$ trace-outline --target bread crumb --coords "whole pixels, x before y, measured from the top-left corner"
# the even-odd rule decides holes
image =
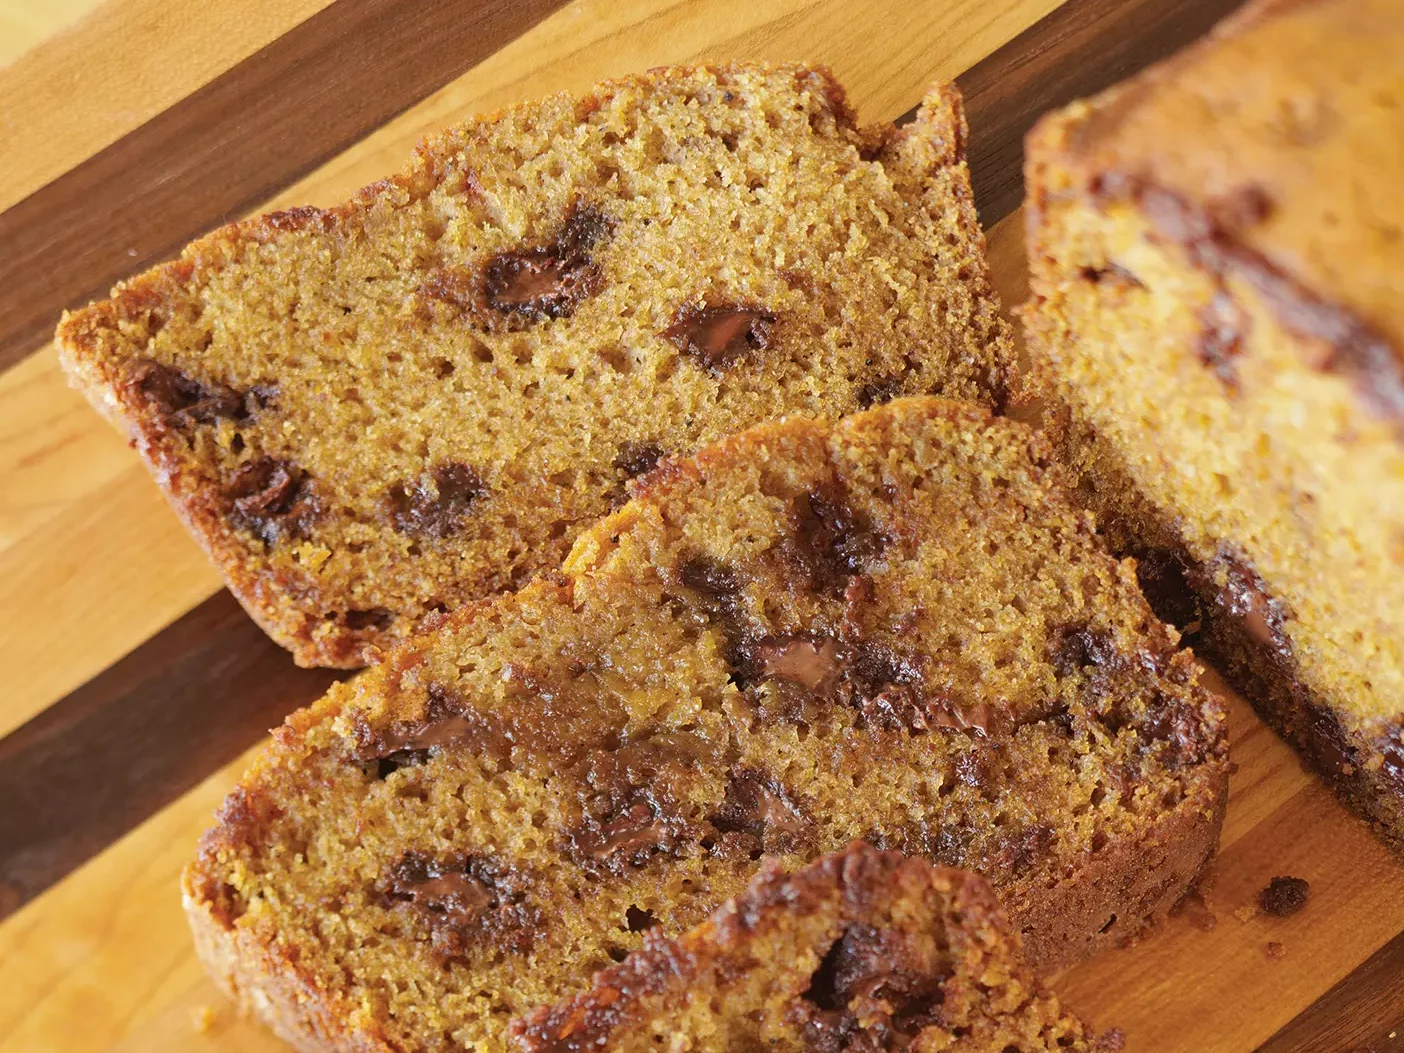
[[[1126,1034],[1121,1028],[1114,1028],[1104,1033],[1097,1041],[1095,1048],[1100,1053],[1119,1053],[1126,1047]]]
[[[1245,906],[1234,909],[1233,915],[1242,923],[1248,923],[1258,916],[1259,911],[1256,906]]]
[[[1289,876],[1275,876],[1258,894],[1258,904],[1263,911],[1276,917],[1288,917],[1300,911],[1306,904],[1310,896],[1310,884],[1306,879]]]
[[[1282,943],[1275,941],[1269,941],[1264,948],[1264,954],[1271,960],[1279,960],[1285,956],[1286,950]]]
[[[1206,900],[1201,891],[1196,890],[1185,897],[1173,912],[1177,916],[1181,916],[1202,932],[1208,932],[1213,930],[1217,923],[1217,916],[1209,907]]]
[[[212,1028],[215,1021],[215,1012],[209,1005],[199,1005],[191,1009],[191,1020],[194,1031],[200,1034],[208,1034]]]

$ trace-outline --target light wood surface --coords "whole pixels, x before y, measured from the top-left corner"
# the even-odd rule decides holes
[[[100,6],[91,0],[0,0],[0,39],[15,47],[9,68],[0,68],[0,99],[4,99],[5,117],[0,127],[0,210],[8,207],[201,86],[327,4],[331,0],[203,0],[199,3],[164,0],[109,0]],[[17,27],[7,36],[7,22]],[[7,60],[0,50],[0,67]]]
[[[1209,891],[1152,937],[1075,968],[1056,981],[1066,1000],[1100,1026],[1122,1026],[1131,1050],[1249,1050],[1274,1038],[1273,1049],[1329,1049],[1346,1032],[1386,1053],[1392,1023],[1404,1023],[1404,954],[1404,868],[1309,775],[1242,702],[1228,693],[1235,772],[1222,850]],[[96,698],[76,690],[92,678],[100,687],[125,654],[164,638],[213,602],[220,583],[123,440],[69,391],[47,345],[0,373],[0,767],[33,739],[98,749],[82,738]],[[462,116],[654,65],[708,58],[811,58],[832,66],[864,118],[889,119],[913,106],[930,83],[962,73],[1059,8],[1058,0],[874,0],[860,6],[845,0],[574,0],[427,97],[404,100],[404,110],[353,145],[291,178],[259,207],[331,202],[399,167],[419,137]],[[179,903],[177,877],[217,804],[247,762],[247,754],[172,787],[165,804],[0,923],[0,1053],[96,1053],[111,1050],[275,1051],[284,1048],[251,1022],[236,1019],[194,960]],[[0,213],[220,78],[237,76],[240,62],[323,11],[332,0],[110,0],[86,18],[54,34],[0,72]],[[993,227],[989,251],[999,292],[1010,305],[1024,297],[1021,217],[1015,212]],[[28,893],[4,877],[28,848],[5,840],[26,797],[7,791],[0,771],[0,918]],[[1256,893],[1279,873],[1308,878],[1313,894],[1303,913],[1283,920],[1256,911]],[[152,751],[194,750],[203,734],[232,734],[197,709],[151,736]],[[78,795],[72,811],[105,809],[104,785],[78,781],[40,786],[39,794]],[[301,699],[321,681],[268,677],[266,690]],[[1087,25],[1118,0],[1069,0],[1088,12]],[[109,692],[118,700],[142,683],[130,669]],[[122,748],[140,752],[143,727],[125,728]],[[182,644],[173,636],[170,678],[181,676]],[[509,0],[465,0],[462,10],[497,5],[510,14]],[[19,0],[0,0],[0,34],[11,17]],[[403,8],[427,9],[451,0],[426,0]],[[366,42],[337,40],[327,46],[356,49]],[[1170,6],[1205,11],[1205,0]]]
[[[81,19],[99,5],[100,0],[0,0],[0,69],[9,64],[47,39]]]

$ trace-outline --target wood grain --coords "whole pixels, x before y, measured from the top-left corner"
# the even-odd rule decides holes
[[[104,845],[108,846],[0,925],[0,1050],[281,1050],[279,1043],[228,1010],[193,960],[174,882],[210,812],[249,760],[246,753],[188,791],[185,787],[257,736],[270,718],[317,689],[242,618],[180,529],[129,450],[66,389],[47,350],[0,375],[0,702],[0,733],[25,725],[0,745],[0,867],[18,901]],[[1010,40],[1048,13],[1057,0],[909,4],[892,0],[866,5],[858,34],[851,3],[796,0],[576,0],[292,185],[272,186],[271,203],[329,203],[399,165],[417,136],[460,116],[653,64],[716,57],[813,57],[831,63],[866,118],[890,117],[911,106],[930,79],[962,71],[974,125],[971,151],[987,223],[1018,199],[1018,134],[1036,112],[1071,93],[1091,91],[1119,75],[1122,61],[1148,61],[1226,4],[1226,0],[1072,0],[1022,39]],[[1229,703],[1235,772],[1222,852],[1206,905],[1193,905],[1152,939],[1071,970],[1059,982],[1068,1000],[1103,1026],[1122,1025],[1133,1049],[1349,1049],[1394,1050],[1404,1017],[1404,869],[1348,815],[1240,701]],[[993,228],[989,243],[996,284],[1009,303],[1023,295],[1018,213]],[[1254,912],[1257,890],[1281,872],[1309,878],[1314,895],[1300,916],[1276,920]],[[81,134],[58,129],[56,149],[76,160],[94,153]],[[151,114],[191,94],[174,75]],[[212,1006],[212,1027],[197,1034],[191,1013]],[[204,193],[195,179],[173,190],[174,200]],[[230,10],[234,0],[204,0],[207,10]],[[158,0],[110,0],[107,11]],[[0,70],[0,117],[8,97]]]
[[[1357,1053],[1399,1053],[1404,1049],[1404,939],[1403,933],[1395,937],[1258,1048],[1260,1053],[1294,1053],[1305,1050],[1348,1050]]]
[[[988,227],[1018,206],[1023,197],[1023,136],[1042,113],[1105,88],[1184,47],[1241,4],[1244,0],[1199,0],[1169,4],[1163,0],[1122,0],[1113,4],[1097,0],[1071,0],[956,79],[967,100],[970,131],[968,157],[979,200],[981,218]]]
[[[192,237],[246,211],[493,52],[559,6],[563,0],[340,0],[287,31],[267,46],[0,214],[0,343],[0,368],[12,364],[45,342],[60,311],[101,295],[119,278],[175,254]]]
[[[0,919],[165,806],[280,723],[287,713],[321,696],[335,678],[330,672],[299,669],[250,621],[229,593],[221,591],[110,668],[0,741]]]
[[[332,1],[328,0],[204,0],[199,4],[173,4],[166,0],[108,0],[99,6],[91,0],[0,0],[0,10],[13,19],[30,21],[35,30],[52,31],[85,9],[96,10],[27,50],[12,65],[0,69],[0,158],[0,209],[8,208],[222,73]],[[8,35],[4,15],[0,13],[0,49],[35,42],[32,34]]]
[[[3,0],[0,4],[0,70],[53,34],[79,20],[96,6],[101,0],[48,0],[40,5],[30,0]]]
[[[220,589],[220,577],[172,513],[144,467],[122,439],[67,387],[51,349],[0,375],[0,454],[6,466],[0,493],[0,735],[10,732]]]
[[[197,1005],[221,1006],[222,998],[203,976],[190,948],[179,899],[178,874],[215,809],[254,754],[252,750],[205,779],[175,805],[158,813],[51,891],[0,925],[0,1050],[11,1053],[99,1053],[126,1039],[140,1042],[163,1013],[180,1004],[178,1027],[164,1029],[169,1041],[146,1045],[145,1051],[196,1047],[198,1040],[187,1010]],[[247,1051],[287,1049],[249,1026]]]

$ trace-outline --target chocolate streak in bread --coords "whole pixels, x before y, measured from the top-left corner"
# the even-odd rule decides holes
[[[1404,175],[1403,24],[1393,0],[1254,0],[1200,43],[1105,94],[1042,118],[1028,139],[1030,305],[1026,314],[1035,393],[1065,418],[1071,462],[1082,475],[1082,492],[1125,552],[1141,557],[1148,578],[1180,579],[1195,600],[1172,599],[1182,626],[1199,623],[1201,644],[1273,726],[1396,846],[1404,846],[1404,706],[1404,327],[1399,180]]]
[[[1119,455],[1085,430],[1072,427],[1063,431],[1067,462],[1080,466],[1085,484],[1077,491],[1096,515],[1113,549],[1136,558],[1143,592],[1159,616],[1185,633],[1186,641],[1214,665],[1276,731],[1297,748],[1304,761],[1397,850],[1404,853],[1404,723],[1396,721],[1371,735],[1347,732],[1336,715],[1304,682],[1284,628],[1290,613],[1240,555],[1226,554],[1208,563],[1192,559],[1174,523],[1141,500],[1124,468],[1118,469]]]
[[[981,872],[995,888],[1035,967],[1048,970],[1142,933],[1191,889],[1214,852],[1223,811],[1227,760],[1221,709],[1197,682],[1197,665],[1145,603],[1129,566],[1110,558],[1067,493],[1042,435],[971,404],[906,398],[833,424],[789,417],[662,466],[635,482],[632,501],[584,534],[558,576],[458,612],[287,722],[230,799],[185,876],[186,905],[206,962],[225,989],[310,1048],[500,1049],[509,1017],[584,989],[599,968],[696,925],[774,859],[793,869],[854,841]],[[339,1029],[322,1041],[306,1038],[328,1019]]]

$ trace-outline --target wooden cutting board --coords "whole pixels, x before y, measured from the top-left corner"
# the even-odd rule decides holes
[[[0,70],[0,919],[0,1053],[124,1050],[276,1051],[279,1043],[228,1008],[194,960],[178,902],[177,873],[264,731],[324,690],[332,675],[298,670],[246,620],[170,513],[131,450],[63,384],[48,337],[57,315],[221,221],[267,206],[330,203],[399,166],[420,135],[464,115],[654,65],[707,58],[814,59],[832,65],[863,117],[888,120],[912,108],[931,81],[956,77],[968,99],[972,169],[997,280],[1008,305],[1023,299],[1019,164],[1021,134],[1043,109],[1100,88],[1198,36],[1236,0],[652,0],[111,0]],[[1056,984],[1069,1003],[1103,1027],[1123,1027],[1131,1050],[1397,1050],[1404,1027],[1404,869],[1297,762],[1241,701],[1228,694],[1235,775],[1213,886],[1154,936],[1068,971]],[[1275,874],[1308,878],[1312,897],[1301,914],[1282,920],[1256,910],[1257,893]],[[0,0],[0,28],[9,14],[25,0]]]

